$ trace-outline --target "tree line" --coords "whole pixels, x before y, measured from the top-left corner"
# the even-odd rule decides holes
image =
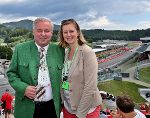
[[[143,37],[150,37],[150,28],[149,28],[144,30],[145,29],[139,30],[140,29],[130,31],[120,30],[109,30],[99,29],[83,30],[82,31],[86,39],[90,42],[96,41],[99,40],[104,40],[108,39],[113,40],[119,40],[134,41],[138,41]],[[4,43],[16,43],[13,45],[17,45],[15,44],[25,41],[34,39],[33,38],[33,36],[32,31],[26,29],[20,28],[9,28],[2,25],[0,25],[0,40],[3,40]],[[58,30],[54,30],[53,37],[52,36],[52,41],[56,42],[58,38]]]
[[[91,41],[104,40],[108,39],[113,40],[119,40],[134,41],[139,41],[140,39],[141,38],[146,37],[150,37],[150,28],[149,28],[145,30],[144,29],[140,30],[125,31],[121,30],[107,30],[101,29],[87,30],[83,30],[83,33],[87,40],[88,38]]]
[[[146,29],[138,30],[127,31],[121,30],[112,30],[96,29],[86,30],[82,30],[83,34],[88,42],[90,42],[90,43],[94,41],[110,39],[111,40],[119,40],[134,41],[138,41],[143,37],[150,37],[150,28]],[[9,50],[15,46],[16,44],[30,40],[33,40],[33,36],[32,31],[27,29],[21,28],[10,28],[3,25],[0,25],[0,44],[5,43],[7,44],[7,47],[1,46],[0,49],[0,58],[3,58],[7,56],[7,58],[11,58],[11,53],[12,52],[8,53],[10,51],[6,51],[6,47]],[[52,39],[53,42],[57,42],[58,40],[58,30],[54,30],[54,31]],[[5,49],[2,49],[3,48]],[[4,51],[6,52],[3,52]]]

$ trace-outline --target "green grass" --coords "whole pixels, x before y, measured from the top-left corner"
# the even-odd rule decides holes
[[[139,76],[140,80],[150,84],[150,67],[145,67],[147,68],[143,68],[139,70]]]
[[[116,96],[123,95],[128,95],[133,99],[135,103],[139,104],[140,103],[146,102],[146,100],[140,96],[139,91],[138,93],[138,88],[145,88],[144,86],[138,85],[134,83],[124,81],[120,81],[112,80],[111,81],[99,82],[98,86],[99,90],[104,91],[105,91]]]

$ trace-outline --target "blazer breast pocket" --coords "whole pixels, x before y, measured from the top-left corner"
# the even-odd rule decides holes
[[[49,66],[50,76],[57,78],[61,78],[61,75],[63,67],[61,64],[58,64],[54,66]]]
[[[24,63],[26,62],[23,63],[19,63],[19,67],[18,68],[20,76],[21,75],[26,75],[26,77],[28,73],[29,75],[29,63]]]
[[[19,67],[22,68],[26,69],[27,68],[29,67],[29,63],[25,62],[23,63],[19,63]]]

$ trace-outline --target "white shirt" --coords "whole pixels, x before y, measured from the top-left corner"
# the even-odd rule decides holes
[[[45,70],[43,71],[42,72],[39,68],[38,77],[38,83],[37,87],[43,86],[46,91],[45,94],[46,95],[42,98],[38,98],[40,99],[35,98],[35,101],[48,101],[52,99],[53,99],[52,93],[52,89],[51,85],[49,72],[48,67],[46,61],[46,56],[49,45],[46,46],[42,48],[46,49],[43,51],[44,57],[43,58],[45,59],[45,63],[44,64]],[[39,46],[35,43],[38,49],[39,51],[41,47]]]
[[[146,116],[138,110],[136,109],[133,110],[136,112],[136,116],[133,118],[146,118]]]

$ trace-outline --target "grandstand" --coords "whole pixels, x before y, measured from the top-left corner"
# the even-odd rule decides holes
[[[149,43],[150,41],[150,37],[143,37],[145,38],[141,38],[139,39],[143,42],[141,43]]]
[[[124,42],[116,42],[109,40],[109,42],[93,42],[93,49],[97,57],[98,63],[102,63],[108,61],[117,57],[121,55],[119,54],[123,54],[122,53],[127,51],[130,50],[127,46],[128,43]]]

